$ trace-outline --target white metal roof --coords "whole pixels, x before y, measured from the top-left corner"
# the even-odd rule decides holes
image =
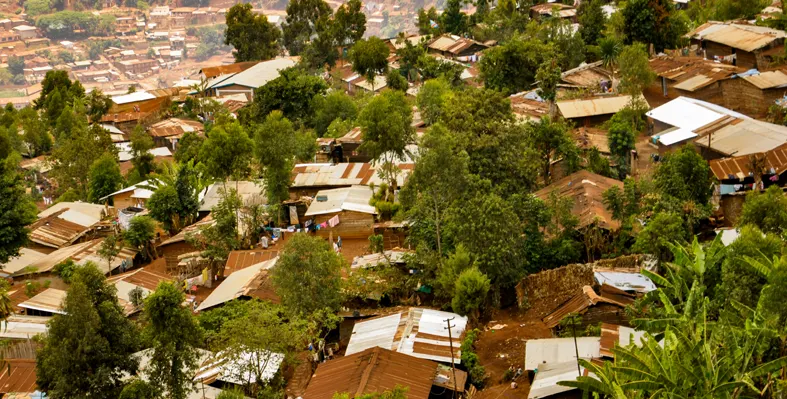
[[[657,135],[659,136],[658,141],[667,146],[697,137],[698,135],[690,130],[686,129],[678,129],[667,133]]]
[[[265,202],[267,202],[264,196],[264,188],[261,184],[254,181],[229,181],[225,184],[227,189],[236,189],[239,196],[244,203],[248,199],[256,195],[260,197]],[[222,197],[221,192],[225,185],[223,182],[221,183],[215,183],[208,187],[207,191],[201,201],[199,212],[209,212],[219,203]]]
[[[575,388],[558,385],[558,382],[565,381],[574,381],[577,377],[585,372],[585,367],[578,367],[577,361],[552,364],[542,364],[535,375],[527,398],[532,399],[544,398],[564,392],[574,390]]]
[[[145,91],[139,91],[133,93],[117,96],[111,98],[112,102],[118,105],[148,100],[157,98],[152,94]]]
[[[109,124],[100,124],[101,127],[109,132],[113,134],[118,134],[122,135],[123,133],[122,131],[113,125]]]
[[[322,190],[317,193],[317,197],[327,197],[327,201],[312,201],[305,215],[306,216],[311,216],[327,214],[345,211],[352,211],[370,214],[376,214],[375,206],[369,205],[373,193],[370,187],[366,186],[356,185],[351,187],[326,190]]]
[[[749,119],[749,117],[717,105],[702,101],[685,97],[679,97],[646,113],[647,116],[653,119],[672,126],[692,131],[718,120],[726,116],[732,116],[744,119]]]
[[[354,269],[374,267],[380,265],[386,265],[390,263],[403,263],[404,257],[408,252],[389,250],[382,253],[376,253],[359,256],[354,258],[350,268]]]
[[[534,370],[538,368],[544,363],[555,363],[576,362],[576,355],[574,342],[574,338],[552,338],[546,339],[527,340],[526,345],[525,370]],[[576,339],[579,357],[585,359],[596,358],[600,358],[600,337],[578,337]]]
[[[249,291],[249,285],[261,272],[269,270],[276,264],[278,257],[272,259],[234,272],[225,279],[198,307],[196,311],[201,311],[243,296]]]
[[[392,315],[368,320],[356,323],[345,353],[347,355],[358,353],[370,348],[379,347],[391,350],[394,345],[394,339],[401,320],[401,314],[397,313]]]
[[[713,150],[724,154],[728,156],[740,156],[747,155],[769,151],[786,143],[787,143],[787,127],[783,126],[755,120],[749,119],[732,124],[729,124],[715,131],[710,136],[710,145]],[[694,141],[696,144],[704,147],[708,147],[708,138],[703,137]]]
[[[0,329],[0,338],[7,339],[29,339],[40,334],[46,334],[48,330],[47,323],[51,318],[47,316],[36,316],[18,315],[14,314],[9,317]]]
[[[259,352],[242,352],[236,356],[230,357],[230,355],[223,353],[217,354],[214,358],[204,362],[202,366],[197,372],[194,381],[198,381],[215,378],[220,381],[238,385],[244,385],[248,383],[263,383],[273,378],[278,371],[284,359],[284,355],[279,353],[273,353],[265,351]],[[260,381],[257,380],[255,373],[248,369],[247,365],[251,362],[257,362],[251,358],[259,355],[270,357],[261,373]]]
[[[618,95],[616,96],[598,96],[586,99],[581,99],[558,101],[556,104],[564,118],[576,118],[612,114],[616,113],[627,106],[631,101],[631,96],[625,95]],[[643,96],[642,101],[645,101]]]
[[[117,195],[132,191],[134,191],[132,197],[137,198],[141,198],[148,199],[152,195],[153,191],[146,189],[140,187],[145,186],[153,186],[155,182],[153,179],[149,179],[122,189],[103,197],[98,200],[102,201],[110,197],[113,197]]]
[[[656,288],[655,284],[647,277],[639,273],[632,273],[608,271],[601,272],[597,271],[593,273],[595,278],[600,285],[607,284],[625,291],[635,291],[645,293],[655,290]]]

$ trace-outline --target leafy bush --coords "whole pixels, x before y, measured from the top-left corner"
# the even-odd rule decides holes
[[[486,376],[485,368],[480,365],[480,359],[474,351],[474,344],[480,332],[477,328],[467,332],[465,338],[462,342],[460,349],[461,353],[461,362],[466,368],[470,377],[471,383],[479,388],[483,387]]]

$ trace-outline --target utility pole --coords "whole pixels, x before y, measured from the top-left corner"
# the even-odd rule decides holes
[[[447,323],[447,327],[445,327],[448,331],[451,356],[452,377],[454,388],[454,392],[453,397],[456,399],[458,389],[456,384],[457,384],[455,371],[454,356],[452,336],[451,329],[453,326],[449,323],[455,318],[452,317],[445,320],[443,320]]]

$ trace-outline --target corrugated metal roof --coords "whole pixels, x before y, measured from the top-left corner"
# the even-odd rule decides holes
[[[0,394],[17,393],[31,393],[37,390],[36,380],[37,376],[36,371],[36,363],[35,359],[5,359],[9,367],[3,367],[0,371]]]
[[[267,205],[267,199],[264,193],[264,185],[255,181],[226,181],[226,190],[235,189],[243,202],[253,197],[258,196],[263,203]],[[209,186],[201,202],[199,212],[208,212],[220,202],[222,198],[222,191],[225,187],[225,183],[215,183]]]
[[[539,369],[543,363],[552,364],[571,362],[576,366],[577,357],[575,347],[574,338],[551,338],[543,339],[527,340],[525,352],[525,370],[532,370]],[[600,337],[576,337],[576,343],[580,358],[585,359],[600,358]]]
[[[610,271],[595,271],[594,276],[598,284],[601,285],[607,284],[624,291],[635,291],[641,293],[645,293],[656,290],[655,284],[647,277],[639,273],[620,272]]]
[[[127,247],[122,248],[118,254],[108,266],[106,259],[100,257],[97,253],[103,241],[101,238],[84,242],[59,249],[34,262],[30,263],[27,268],[24,268],[14,274],[14,276],[19,276],[29,274],[48,272],[56,265],[68,259],[72,259],[76,263],[82,265],[90,261],[96,264],[97,267],[106,274],[115,269],[125,262],[130,268],[133,258],[138,251],[134,249]]]
[[[268,270],[275,265],[278,258],[273,259],[257,264],[235,272],[229,276],[198,306],[197,311],[202,311],[240,297],[248,295],[250,291],[258,288],[254,283],[261,274],[267,274]]]
[[[631,96],[624,95],[618,96],[602,96],[585,99],[558,101],[557,106],[563,116],[568,119],[602,115],[614,114],[627,106],[631,101]],[[642,101],[645,101],[643,96]]]
[[[553,191],[561,198],[569,197],[573,199],[572,213],[579,218],[579,228],[583,228],[597,222],[600,227],[611,230],[615,230],[620,227],[620,222],[612,218],[612,214],[603,203],[603,192],[612,187],[623,188],[623,182],[592,173],[586,170],[580,170],[553,183],[533,194],[544,201],[548,201]]]
[[[612,350],[616,344],[621,347],[625,347],[633,343],[638,346],[642,346],[642,340],[645,334],[645,331],[639,331],[629,327],[604,323],[602,323],[601,329],[600,352],[601,355],[607,357],[614,357]]]
[[[187,235],[192,234],[199,234],[200,229],[214,224],[216,220],[214,220],[208,216],[207,218],[188,226],[175,235],[164,241],[157,246],[160,247],[167,245],[185,241]]]
[[[52,288],[49,288],[38,294],[26,301],[21,303],[19,306],[23,308],[59,314],[66,314],[63,310],[63,302],[66,297],[66,291]]]
[[[570,314],[581,314],[589,307],[601,303],[605,303],[615,305],[623,308],[634,302],[635,296],[631,295],[607,285],[602,285],[602,295],[596,294],[592,287],[586,286],[576,295],[560,306],[551,313],[542,319],[545,325],[549,328],[553,328],[559,325],[560,321]]]
[[[691,131],[694,131],[702,127],[726,117],[731,116],[748,120],[747,116],[711,103],[686,97],[679,97],[671,101],[647,112],[647,116],[668,125]]]
[[[695,144],[704,147],[710,146],[713,150],[728,156],[741,156],[770,151],[787,143],[787,126],[778,125],[749,119],[743,120],[738,119],[711,131],[704,132],[703,136],[694,141]]]
[[[193,381],[203,381],[206,385],[215,381],[220,381],[238,385],[245,385],[249,383],[263,383],[272,379],[278,371],[284,359],[284,355],[279,353],[273,353],[265,351],[260,351],[255,353],[245,352],[241,352],[236,356],[230,357],[230,355],[225,353],[219,353],[203,362],[196,375]],[[257,379],[257,373],[246,366],[253,361],[258,363],[257,356],[265,356],[269,359],[263,362],[264,366],[262,371],[260,380]]]
[[[660,133],[654,136],[658,138],[658,141],[664,145],[669,146],[675,144],[684,142],[698,136],[698,134],[691,131],[692,130],[677,128],[673,128],[671,129]]]
[[[692,92],[704,87],[715,81],[711,78],[702,74],[699,74],[673,86],[676,89]]]
[[[44,334],[48,331],[47,323],[52,317],[23,315],[11,314],[0,330],[0,338],[7,339],[31,339],[37,335]]]
[[[65,213],[69,210],[65,209],[57,213],[39,220],[29,227],[31,230],[29,236],[30,241],[46,246],[54,248],[61,248],[69,245],[92,229],[91,228],[59,218],[60,215]]]
[[[762,90],[787,87],[787,75],[780,70],[774,71],[762,72],[758,74],[746,75],[741,78]]]
[[[278,257],[278,251],[274,250],[265,250],[256,249],[252,250],[238,250],[230,252],[224,269],[224,276],[228,276],[237,271],[272,259]]]
[[[45,257],[46,254],[27,248],[20,248],[19,252],[19,256],[10,258],[8,262],[1,265],[2,273],[12,274]]]
[[[712,21],[699,27],[686,35],[692,38],[719,43],[734,48],[750,52],[760,49],[785,38],[786,35],[784,31],[759,26],[716,22]]]
[[[117,292],[117,297],[127,316],[140,311],[133,304],[130,297],[130,292],[137,288],[141,289],[145,297],[155,290],[161,282],[171,282],[175,279],[171,276],[154,271],[149,268],[140,268],[135,270],[115,276],[111,276],[107,280],[108,283],[115,285]]]
[[[451,362],[451,348],[445,319],[454,318],[451,322],[453,327],[451,331],[454,349],[454,363],[459,364],[461,354],[459,350],[460,344],[468,319],[453,313],[420,308],[411,308],[405,312],[392,315],[363,321],[356,323],[346,353],[353,354],[377,346],[425,359],[446,362]]]
[[[281,70],[295,66],[297,62],[295,58],[280,58],[261,62],[241,72],[235,74],[219,82],[215,83],[207,88],[214,89],[234,85],[238,85],[253,88],[257,88],[263,86],[268,82],[275,79],[279,76]]]
[[[39,213],[37,218],[43,218],[51,215],[65,209],[72,210],[87,215],[93,219],[98,220],[102,219],[107,214],[107,209],[112,209],[112,207],[107,207],[104,205],[80,202],[59,202]]]
[[[311,216],[335,213],[343,211],[351,211],[376,215],[376,208],[368,203],[372,199],[373,193],[370,187],[357,185],[351,187],[326,190],[322,190],[317,193],[317,197],[327,197],[326,201],[315,200],[310,204],[305,216]]]
[[[530,399],[538,399],[577,389],[575,388],[558,385],[559,381],[575,381],[579,373],[586,376],[587,372],[584,367],[580,367],[580,371],[578,371],[578,366],[576,361],[572,361],[561,363],[543,363],[539,365],[538,370],[534,377],[533,381],[530,385],[530,389],[527,398]]]
[[[743,179],[751,174],[752,157],[762,158],[764,170],[769,174],[780,174],[787,170],[787,143],[774,149],[763,153],[745,155],[731,158],[714,159],[710,161],[710,168],[714,175],[718,180]]]
[[[359,185],[379,184],[383,182],[379,177],[375,168],[369,163],[339,163],[337,164],[300,164],[295,166],[293,170],[293,178],[291,187],[329,187]],[[397,177],[399,185],[403,185],[410,171],[400,166],[401,172]]]
[[[370,348],[358,353],[345,356],[319,365],[314,374],[303,396],[304,399],[331,399],[336,394],[347,393],[351,397],[359,397],[365,394],[380,393],[392,390],[398,386],[408,387],[406,397],[412,399],[427,399],[430,393],[437,368],[436,364],[432,361],[416,358],[381,348]]]

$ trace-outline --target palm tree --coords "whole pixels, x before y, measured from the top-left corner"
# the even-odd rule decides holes
[[[599,40],[598,45],[600,50],[603,66],[611,71],[613,83],[615,79],[615,68],[617,65],[618,58],[623,48],[622,44],[618,39],[611,37],[606,37]]]

